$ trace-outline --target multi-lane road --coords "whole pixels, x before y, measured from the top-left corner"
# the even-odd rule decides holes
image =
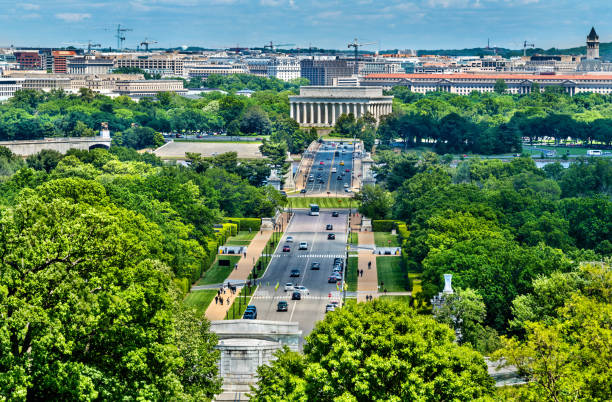
[[[341,293],[335,285],[328,283],[328,277],[332,274],[334,257],[345,258],[347,235],[347,211],[339,210],[339,217],[332,217],[332,210],[321,211],[319,216],[309,216],[307,211],[297,209],[272,259],[264,276],[260,281],[260,286],[250,302],[258,309],[258,319],[266,320],[298,322],[304,336],[311,332],[317,322],[325,317],[325,306],[332,300],[339,301]],[[285,292],[284,287],[287,282],[304,286],[309,290],[309,294],[303,295],[301,300],[291,300],[291,291]],[[276,312],[279,300],[285,300],[290,305],[287,312]],[[300,269],[300,276],[296,278],[289,277],[292,269]],[[307,250],[298,250],[299,243],[304,241],[308,243]],[[310,270],[312,262],[320,262],[320,270]],[[291,252],[282,252],[283,245],[290,245]],[[336,240],[327,240],[328,233],[336,234]],[[288,236],[293,236],[293,243],[285,242]],[[326,224],[333,224],[333,230],[326,230]],[[278,289],[274,290],[278,282]]]
[[[353,159],[354,145],[346,142],[344,144],[329,142],[327,141],[322,143],[318,151],[315,155],[313,163],[309,173],[305,178],[306,182],[304,186],[306,190],[305,196],[326,196],[328,193],[333,196],[340,195],[345,195],[345,184],[347,184],[349,189],[352,188],[352,177],[355,173],[353,167]]]

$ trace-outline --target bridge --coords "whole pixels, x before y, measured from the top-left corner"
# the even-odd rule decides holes
[[[50,150],[54,150],[64,154],[70,149],[90,150],[96,148],[100,148],[109,149],[111,145],[111,140],[110,136],[97,136],[95,137],[71,137],[49,138],[33,140],[0,141],[0,145],[10,149],[14,154],[22,156],[27,156],[35,154],[45,149]]]

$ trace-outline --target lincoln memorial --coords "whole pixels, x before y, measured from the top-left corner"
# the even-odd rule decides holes
[[[335,124],[339,116],[351,113],[358,118],[369,112],[378,122],[381,116],[392,113],[392,96],[383,96],[381,87],[345,87],[323,86],[301,86],[299,96],[290,96],[290,116],[302,126],[325,127],[331,127]]]

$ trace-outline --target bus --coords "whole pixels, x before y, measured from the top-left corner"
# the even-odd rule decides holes
[[[310,204],[310,210],[309,215],[312,216],[319,216],[319,206],[316,204]]]

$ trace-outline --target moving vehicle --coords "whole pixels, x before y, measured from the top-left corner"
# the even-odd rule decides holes
[[[335,152],[335,156],[339,156],[340,154],[340,153],[337,149]]]
[[[347,182],[346,184],[345,182],[344,187],[344,188],[348,188],[349,187]]]
[[[305,287],[300,285],[296,285],[295,287],[294,285],[294,290],[299,292],[302,293],[309,294],[309,290]]]
[[[293,236],[287,236],[286,241],[287,242],[293,242],[294,240]]]
[[[340,166],[344,166],[345,165],[344,161],[340,161],[340,164],[339,162]]]
[[[331,304],[327,304],[325,310],[326,314],[327,312],[331,312],[335,310],[335,306]]]
[[[351,169],[347,168],[346,167],[345,172],[349,173],[347,172],[350,172],[350,170]]]
[[[311,265],[311,270],[319,270],[320,268],[320,263],[318,262],[312,262]]]
[[[324,165],[324,161],[320,161],[319,165],[320,163],[320,165]]]
[[[335,238],[336,238],[334,233],[329,233],[327,237],[328,240],[335,240]]]
[[[331,171],[332,175],[334,173],[337,173],[337,168],[332,168]]]
[[[306,193],[306,189],[301,189],[300,192],[302,194]]]
[[[290,273],[290,277],[299,277],[300,275],[300,270],[298,269],[292,269]]]
[[[252,305],[248,305],[245,310],[245,312],[243,316],[244,319],[256,319],[257,317],[257,310],[256,306]]]
[[[335,275],[330,275],[328,279],[328,283],[336,283],[338,280],[337,276]]]
[[[337,211],[333,211],[332,213],[332,217],[339,217],[339,213]]]
[[[288,305],[287,301],[279,301],[277,305],[277,311],[280,312],[284,311],[288,311]]]
[[[311,176],[308,180],[308,182],[314,182],[314,178],[312,177]]]
[[[327,224],[326,226],[326,230],[333,230],[333,225],[331,224]]]
[[[301,300],[301,293],[298,291],[296,291],[292,293],[292,300]]]
[[[293,283],[286,283],[284,289],[285,293],[287,291],[292,291],[294,290],[294,286]]]
[[[307,250],[308,245],[307,242],[300,242],[299,246],[299,250]]]
[[[312,216],[319,216],[320,207],[316,204],[311,204],[309,205],[310,209],[309,215]]]
[[[286,246],[283,246],[282,252],[290,252],[291,250],[289,245],[284,245]]]
[[[343,177],[341,176],[337,176],[337,180],[343,180]]]
[[[587,153],[585,153],[589,156],[600,156],[602,155],[602,151],[600,150],[587,150]]]

